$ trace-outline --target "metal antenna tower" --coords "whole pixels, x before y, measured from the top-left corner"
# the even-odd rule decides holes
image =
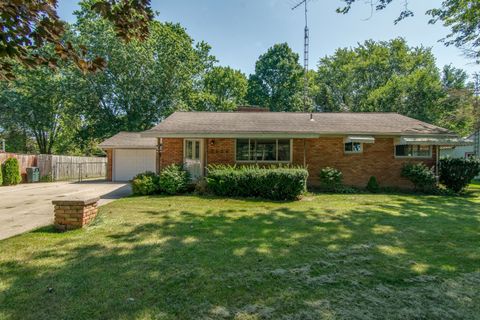
[[[307,77],[309,61],[309,39],[308,16],[308,11],[307,4],[310,0],[302,0],[292,7],[291,9],[294,10],[298,8],[302,5],[304,5],[305,22],[304,37],[304,90],[303,94],[304,110],[302,111],[307,112],[308,88],[308,77]]]

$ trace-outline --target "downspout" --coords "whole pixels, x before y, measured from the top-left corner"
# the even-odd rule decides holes
[[[436,145],[436,157],[435,172],[437,180],[437,184],[439,181],[439,147],[440,146]]]

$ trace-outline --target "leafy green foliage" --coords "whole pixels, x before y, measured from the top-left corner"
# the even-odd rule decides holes
[[[326,167],[321,169],[319,175],[320,181],[320,185],[322,189],[323,190],[331,192],[336,192],[341,190],[343,186],[343,173],[339,170],[334,168],[328,167]]]
[[[70,41],[64,41],[65,25],[59,18],[56,11],[57,5],[57,0],[41,0],[19,1],[0,0],[0,6],[2,14],[2,37],[0,37],[0,79],[7,79],[11,80],[15,78],[13,70],[15,62],[27,67],[36,67],[47,64],[52,69],[56,68],[59,60],[71,60],[82,72],[90,72],[97,71],[105,66],[105,60],[98,56],[90,59],[83,56],[88,52],[85,47],[75,48]],[[150,7],[150,0],[138,0],[134,1],[124,0],[117,1],[111,0],[87,0],[82,3],[94,9],[99,13],[114,24],[117,36],[127,41],[133,38],[140,39],[147,37],[149,23],[153,18],[153,12]],[[55,50],[51,56],[37,55],[37,51],[47,45],[53,46]]]
[[[424,163],[408,163],[403,166],[401,173],[402,177],[409,179],[414,185],[416,191],[424,192],[428,193],[432,192],[436,190],[436,179],[435,175],[431,169],[427,167]]]
[[[195,110],[208,111],[226,111],[233,110],[239,105],[244,104],[248,86],[248,81],[244,74],[240,71],[227,67],[215,66],[206,73],[202,81],[202,90],[197,95],[195,103],[194,101]]]
[[[153,172],[144,172],[146,173],[141,173],[134,177],[132,181],[132,191],[134,195],[151,195],[157,193],[159,190],[159,178],[157,174]]]
[[[20,183],[21,181],[20,169],[18,159],[14,158],[9,158],[3,163],[2,167],[3,173],[3,185],[16,185]]]
[[[189,173],[180,166],[176,164],[172,164],[163,169],[160,174],[159,181],[159,186],[161,191],[171,195],[183,193],[187,190],[190,179]]]
[[[367,184],[366,188],[369,192],[373,193],[377,193],[380,191],[380,187],[377,180],[375,176],[371,176]]]
[[[439,167],[440,183],[444,184],[447,188],[457,193],[465,189],[470,182],[478,175],[480,174],[480,160],[472,158],[467,159],[457,158],[445,158],[440,160]]]
[[[454,45],[464,50],[467,55],[479,62],[480,60],[480,34],[478,31],[480,28],[480,21],[478,18],[480,15],[480,7],[477,0],[443,0],[440,8],[429,9],[426,14],[432,16],[432,19],[428,22],[432,24],[441,21],[445,27],[451,27],[451,33],[442,39],[446,46]],[[371,0],[366,2],[378,11],[384,9],[395,0],[381,0],[375,1]],[[409,9],[408,4],[408,0],[404,1],[404,9],[400,11],[398,18],[393,22],[397,23],[405,18],[413,16],[414,12]],[[343,8],[338,8],[336,12],[345,14],[349,12],[352,6],[357,0],[343,0],[346,4]]]
[[[303,78],[303,70],[299,62],[299,57],[286,43],[273,45],[265,54],[260,56],[255,65],[255,73],[250,76],[248,83],[248,88],[247,99],[250,104],[269,108],[272,111],[301,111],[303,108],[302,94]]]
[[[308,171],[300,167],[260,167],[256,165],[250,166],[210,166],[208,170],[208,175],[206,179],[209,191],[219,196],[236,197],[257,197],[274,200],[294,200],[301,196],[306,190],[306,184],[308,176]]]
[[[67,76],[63,73],[58,73],[46,67],[38,67],[32,70],[27,69],[20,65],[15,66],[15,79],[9,82],[0,83],[0,111],[7,120],[7,126],[14,130],[19,127],[24,129],[24,136],[30,135],[34,137],[39,152],[43,154],[52,154],[58,140],[65,144],[70,143],[71,147],[75,146],[70,135],[74,133],[80,118],[69,97],[74,93],[66,87]],[[63,151],[71,151],[68,146]]]
[[[466,134],[472,130],[474,122],[473,107],[474,96],[471,89],[466,83],[467,77],[464,71],[450,66],[445,66],[441,75],[436,66],[434,57],[430,49],[421,47],[409,47],[404,39],[400,38],[385,42],[367,41],[354,48],[338,49],[334,55],[321,59],[317,72],[315,101],[321,111],[376,112],[395,112],[424,121],[446,127],[461,134]]]
[[[426,12],[432,16],[430,23],[442,22],[444,26],[451,28],[451,33],[446,36],[443,40],[446,46],[453,45],[463,49],[467,55],[480,62],[480,18],[480,6],[477,0],[443,0],[441,8],[432,9]]]

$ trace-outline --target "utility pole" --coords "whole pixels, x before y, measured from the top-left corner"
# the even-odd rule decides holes
[[[309,61],[309,39],[308,16],[308,11],[307,4],[310,0],[302,0],[292,7],[291,9],[294,10],[298,8],[304,4],[305,25],[304,34],[304,80],[303,105],[304,103],[303,111],[305,112],[307,111],[308,93],[308,77],[307,77]]]

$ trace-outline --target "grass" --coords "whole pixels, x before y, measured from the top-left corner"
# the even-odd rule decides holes
[[[461,197],[394,195],[311,195],[298,202],[268,202],[252,200],[234,200],[193,196],[124,198],[101,208],[99,218],[87,229],[60,234],[45,228],[0,242],[0,319],[337,319],[478,319],[480,305],[480,184],[472,186],[468,195]]]

